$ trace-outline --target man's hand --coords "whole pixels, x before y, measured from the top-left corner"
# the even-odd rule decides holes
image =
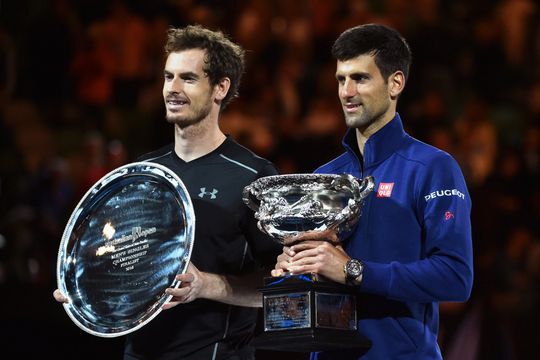
[[[177,275],[175,279],[182,282],[178,288],[170,288],[166,289],[166,293],[173,296],[168,303],[164,304],[163,309],[169,309],[178,305],[178,304],[191,302],[199,298],[204,297],[204,290],[209,287],[205,284],[205,273],[199,271],[190,261],[186,273]]]
[[[293,254],[288,261],[287,269],[291,274],[316,273],[336,282],[344,284],[346,283],[344,271],[344,266],[350,257],[346,253],[340,244],[333,244],[327,241],[319,241],[307,240],[294,245],[289,249],[288,254]],[[277,272],[279,270],[275,270],[271,273]]]
[[[324,231],[314,231],[302,233],[296,236],[284,239],[283,253],[278,256],[274,270],[271,271],[272,276],[281,276],[288,272],[292,274],[311,273],[317,273],[337,282],[345,283],[345,275],[343,269],[349,257],[345,252],[334,230],[328,230]]]
[[[285,273],[289,271],[288,267],[289,267],[291,259],[295,254],[291,249],[290,247],[286,246],[283,247],[283,252],[277,257],[276,262],[275,268],[271,271],[271,275],[275,277],[281,276],[285,274]]]
[[[61,293],[62,292],[58,289],[57,289],[53,291],[53,296],[57,302],[63,303],[67,303],[69,302],[67,297]]]

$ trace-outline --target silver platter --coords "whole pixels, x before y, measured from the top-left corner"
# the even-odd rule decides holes
[[[63,305],[71,320],[83,330],[93,335],[103,337],[118,337],[137,330],[157,316],[171,296],[164,293],[165,288],[179,286],[179,282],[174,279],[176,275],[185,272],[189,263],[194,240],[195,216],[189,194],[181,180],[169,169],[161,165],[147,162],[135,162],[115,169],[98,181],[84,196],[74,210],[65,228],[59,249],[57,264],[57,286],[70,300]]]

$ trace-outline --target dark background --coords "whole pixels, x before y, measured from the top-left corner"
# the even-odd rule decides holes
[[[473,201],[473,223],[475,262],[475,282],[472,297],[467,303],[441,303],[440,345],[446,359],[499,359],[528,359],[537,353],[540,283],[540,21],[539,4],[531,0],[468,1],[416,0],[372,0],[132,1],[2,0],[0,6],[0,358],[30,359],[48,356],[58,359],[79,358],[120,359],[123,340],[93,337],[76,327],[50,295],[56,286],[55,269],[58,245],[69,215],[86,190],[106,172],[174,139],[172,129],[164,120],[161,94],[164,39],[167,27],[198,23],[225,32],[247,49],[248,66],[238,99],[222,114],[222,128],[244,144],[276,163],[283,173],[308,172],[338,154],[344,127],[334,78],[335,64],[330,55],[331,43],[346,27],[377,21],[397,28],[408,40],[414,53],[411,77],[397,107],[410,134],[447,151],[457,159],[464,172]],[[306,355],[260,352],[260,358],[302,358]]]

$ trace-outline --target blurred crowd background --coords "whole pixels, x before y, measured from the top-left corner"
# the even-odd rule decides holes
[[[282,173],[309,172],[341,152],[340,141],[345,129],[334,77],[335,64],[329,52],[334,39],[347,27],[376,21],[396,28],[408,39],[414,55],[411,75],[397,108],[410,134],[452,154],[462,166],[472,198],[475,269],[474,291],[468,303],[442,303],[440,345],[446,359],[530,359],[538,356],[540,309],[540,5],[533,0],[169,0],[138,1],[0,0],[0,355],[18,354],[20,359],[51,354],[57,358],[120,358],[123,340],[96,338],[75,327],[51,295],[56,285],[56,256],[62,233],[71,212],[87,190],[107,172],[173,140],[173,128],[165,122],[161,91],[164,37],[168,27],[197,23],[225,32],[247,49],[247,69],[238,98],[223,112],[222,128],[243,144],[275,162]]]

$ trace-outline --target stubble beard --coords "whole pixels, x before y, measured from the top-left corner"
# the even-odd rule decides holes
[[[344,113],[345,121],[347,127],[352,128],[367,128],[370,124],[374,122],[375,118],[372,114],[364,109],[362,111],[354,114]]]
[[[387,104],[379,108],[379,107],[368,109],[362,105],[360,109],[355,113],[351,114],[344,111],[345,122],[348,128],[354,128],[362,130],[367,128],[374,123],[381,119],[388,110],[388,104]]]
[[[178,115],[167,110],[166,117],[167,122],[173,124],[181,129],[185,129],[200,123],[208,116],[211,111],[212,106],[212,102],[210,99],[202,108],[196,109],[195,113],[191,116],[187,115]]]

